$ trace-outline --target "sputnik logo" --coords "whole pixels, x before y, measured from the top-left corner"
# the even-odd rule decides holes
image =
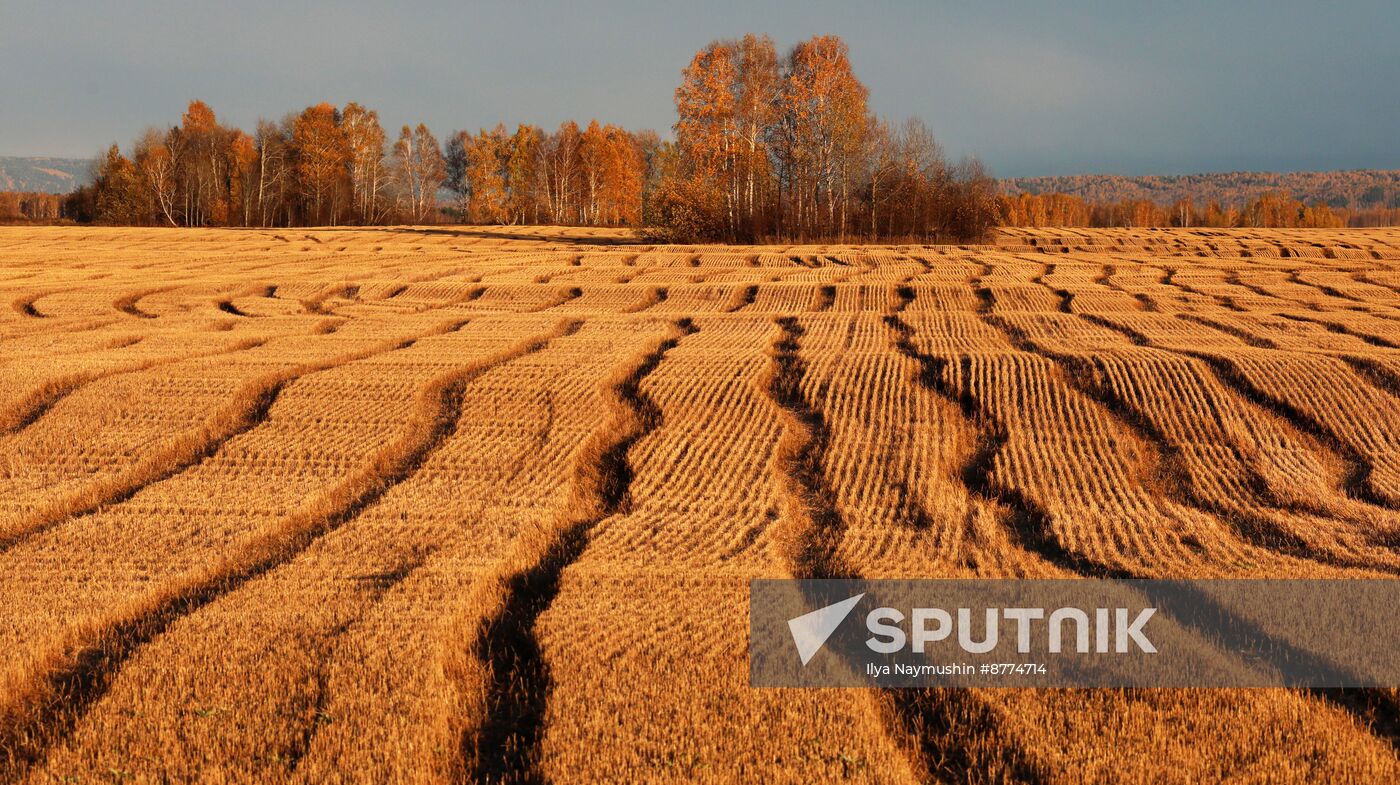
[[[863,597],[865,593],[861,593],[845,600],[788,620],[788,625],[804,667],[810,661]]]

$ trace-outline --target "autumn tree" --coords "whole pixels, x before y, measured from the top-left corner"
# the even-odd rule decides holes
[[[738,179],[734,158],[738,145],[735,87],[740,81],[734,48],[730,42],[715,41],[697,53],[682,73],[682,82],[675,92],[678,119],[674,127],[679,155],[678,166],[672,176],[685,180],[668,184],[667,192],[671,197],[684,193],[695,210],[715,210],[719,212],[697,223],[717,227],[724,239],[735,239],[739,216],[736,198]]]
[[[352,102],[346,105],[341,115],[340,125],[345,141],[346,160],[353,204],[352,210],[356,221],[362,224],[378,223],[382,215],[382,197],[386,179],[384,168],[384,149],[386,137],[376,112]]]
[[[291,181],[289,135],[284,127],[270,121],[260,120],[253,138],[256,160],[250,174],[251,182],[247,190],[253,211],[257,216],[256,226],[270,226],[282,215],[290,222],[290,209],[287,198],[287,184]]]
[[[818,36],[797,45],[788,56],[779,92],[779,116],[774,131],[779,172],[785,196],[785,223],[797,236],[846,235],[851,207],[852,182],[857,173],[868,130],[867,89],[853,74],[845,43],[835,36]]]
[[[772,167],[768,130],[774,123],[777,116],[780,79],[779,62],[774,43],[770,37],[748,34],[730,49],[737,60],[736,81],[732,88],[734,95],[734,114],[733,125],[736,145],[733,184],[737,206],[738,233],[751,241],[757,237],[765,213]]]
[[[336,224],[342,194],[347,190],[349,153],[347,143],[336,108],[328,103],[321,103],[304,109],[293,121],[290,145],[294,176],[300,192],[307,201],[304,215],[307,221],[314,224]]]
[[[613,226],[624,225],[637,226],[640,221],[642,192],[645,178],[645,160],[634,135],[619,127],[610,124],[603,127],[604,151],[602,162],[603,170],[600,178],[599,208],[595,222]]]
[[[543,133],[539,128],[523,124],[518,126],[510,141],[510,151],[506,166],[507,174],[506,181],[508,192],[508,215],[510,223],[537,223],[541,220],[540,201],[537,186],[540,181],[540,150],[543,143]]]
[[[502,223],[507,221],[509,212],[509,194],[508,190],[510,151],[510,140],[503,125],[499,125],[491,131],[481,129],[475,136],[463,138],[463,150],[465,161],[465,180],[467,187],[467,214],[470,221],[477,223]]]
[[[213,110],[202,101],[192,100],[181,118],[181,125],[167,138],[167,146],[178,151],[175,156],[181,161],[182,210],[184,225],[199,226],[226,223],[228,215],[228,156],[229,132],[219,124]]]
[[[139,173],[132,161],[122,155],[118,146],[113,144],[94,172],[94,188],[96,207],[96,220],[102,223],[118,225],[142,225],[148,222],[151,212],[146,192]]]
[[[425,125],[420,123],[415,129],[404,125],[393,149],[392,169],[397,191],[400,210],[405,218],[416,224],[433,223],[437,209],[437,192],[447,177],[446,162],[436,139]]]
[[[134,163],[149,197],[163,221],[172,226],[179,226],[176,216],[179,184],[179,173],[180,161],[166,143],[167,134],[149,128],[137,142],[133,151]]]
[[[581,134],[575,121],[565,121],[554,134],[544,136],[537,147],[537,163],[536,170],[538,191],[550,221],[557,224],[578,223],[577,200],[579,188]]]

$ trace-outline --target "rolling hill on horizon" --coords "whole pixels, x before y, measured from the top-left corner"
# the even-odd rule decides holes
[[[54,157],[26,157],[0,156],[0,191],[35,192],[62,194],[67,193],[90,182],[90,168],[95,160]]]

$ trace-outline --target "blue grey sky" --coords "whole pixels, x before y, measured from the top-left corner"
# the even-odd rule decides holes
[[[782,50],[810,34],[835,33],[848,41],[857,75],[870,87],[872,110],[895,119],[917,115],[931,126],[951,155],[978,154],[999,177],[1085,173],[1156,174],[1265,169],[1400,168],[1400,6],[1393,0],[1339,3],[915,2],[623,2],[369,2],[105,0],[0,1],[0,155],[90,156],[114,140],[126,145],[144,126],[175,124],[186,101],[196,96],[211,104],[223,120],[249,129],[260,116],[274,118],[311,103],[356,101],[378,110],[391,134],[402,123],[425,121],[441,138],[454,129],[526,121],[551,127],[568,118],[603,120],[667,133],[674,120],[672,93],[691,54],[712,39],[766,31]]]

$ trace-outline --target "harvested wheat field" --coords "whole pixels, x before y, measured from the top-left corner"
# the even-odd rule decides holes
[[[759,690],[747,686],[748,580],[757,577],[1386,577],[1400,572],[1400,230],[1003,230],[994,246],[679,247],[639,245],[620,232],[587,229],[211,230],[0,228],[0,748],[0,780],[20,782],[1125,782],[1350,782],[1400,779],[1400,699],[1390,691],[1188,690]]]

